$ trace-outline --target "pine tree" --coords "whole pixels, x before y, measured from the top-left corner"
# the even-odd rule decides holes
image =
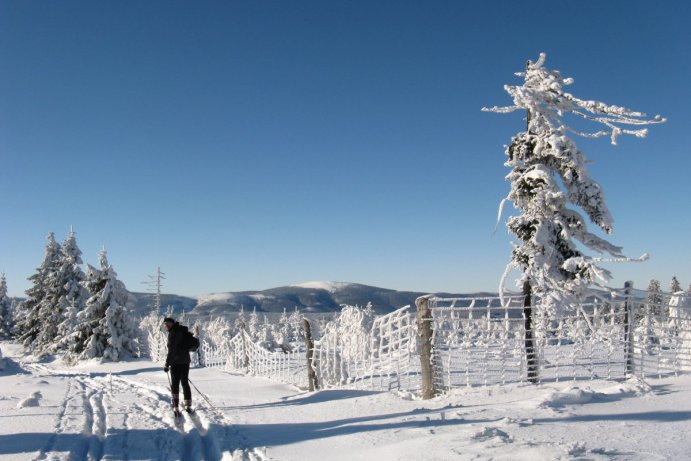
[[[78,324],[76,330],[71,336],[72,352],[80,358],[86,359],[99,357],[105,360],[118,361],[126,357],[135,355],[138,349],[137,344],[138,333],[135,324],[126,310],[131,303],[131,295],[126,289],[123,283],[117,279],[117,275],[112,266],[108,263],[106,251],[102,250],[99,254],[100,269],[95,268],[89,264],[83,285],[91,295],[87,301],[84,309],[77,314]]]
[[[647,309],[651,314],[655,316],[659,316],[661,312],[663,300],[663,295],[661,290],[661,286],[659,281],[655,279],[651,279],[649,284],[647,288],[648,293],[646,299],[646,303]]]
[[[17,315],[17,323],[16,328],[18,340],[26,349],[40,352],[47,341],[52,340],[57,335],[57,327],[62,320],[61,315],[56,309],[54,303],[54,290],[55,272],[60,265],[61,251],[60,245],[56,242],[53,232],[49,233],[43,261],[34,274],[28,280],[32,282],[32,286],[25,292],[27,296],[26,300],[20,304]]]
[[[619,134],[629,134],[642,137],[647,133],[645,129],[630,130],[621,127],[659,123],[665,121],[658,116],[651,120],[643,120],[644,114],[594,101],[581,100],[564,91],[564,87],[573,83],[573,79],[561,77],[560,72],[544,68],[545,55],[541,54],[537,62],[528,64],[525,72],[517,74],[525,79],[522,86],[504,86],[514,102],[514,106],[487,108],[482,110],[500,113],[527,110],[527,130],[516,135],[505,151],[508,159],[504,165],[513,168],[506,179],[512,183],[508,198],[522,214],[508,218],[507,228],[517,239],[505,275],[514,267],[522,271],[519,287],[529,281],[534,293],[543,298],[542,306],[553,306],[558,302],[564,307],[579,301],[590,285],[608,282],[610,273],[597,265],[600,260],[585,255],[579,248],[579,244],[586,249],[625,260],[622,249],[589,232],[584,217],[576,209],[582,209],[590,220],[608,234],[612,232],[613,220],[607,207],[602,189],[588,174],[584,155],[568,135],[570,133],[586,137],[610,136],[614,145]],[[604,125],[605,129],[592,133],[586,133],[574,130],[563,121],[565,113]]]
[[[7,285],[5,275],[4,273],[0,273],[0,337],[8,338],[11,334],[12,328],[12,314],[11,310],[12,302],[7,293]]]
[[[681,285],[676,276],[673,276],[670,285],[670,293],[674,294],[679,292],[682,291]]]
[[[85,275],[81,267],[82,263],[81,252],[77,244],[74,232],[71,228],[69,233],[63,242],[61,249],[60,265],[57,271],[57,286],[60,291],[57,302],[63,316],[63,321],[58,325],[57,334],[53,347],[54,351],[70,349],[70,337],[78,322],[77,315],[83,308],[88,294],[86,290],[82,285],[85,279]]]

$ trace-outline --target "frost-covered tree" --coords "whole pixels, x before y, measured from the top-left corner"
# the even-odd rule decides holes
[[[241,305],[240,311],[239,312],[236,318],[234,323],[235,331],[239,332],[243,330],[247,331],[247,320],[244,311],[244,306]]]
[[[682,291],[681,285],[676,276],[673,276],[671,281],[670,284],[670,292],[673,294]]]
[[[11,334],[12,328],[12,311],[11,313],[12,302],[7,293],[7,285],[5,275],[4,273],[0,273],[0,337],[8,338]]]
[[[659,339],[664,333],[664,326],[667,322],[667,313],[663,303],[665,298],[661,290],[660,282],[656,279],[652,279],[647,288],[647,294],[645,302],[636,312],[634,320],[634,333],[636,344],[640,345],[645,353],[651,353],[655,345],[659,343]]]
[[[48,236],[43,261],[34,274],[28,279],[33,285],[24,292],[27,296],[26,300],[20,304],[17,315],[17,321],[16,330],[18,341],[28,350],[39,352],[56,337],[58,325],[62,322],[62,314],[55,302],[55,291],[56,271],[60,264],[62,254],[60,246],[56,241],[52,231]]]
[[[58,326],[56,338],[54,344],[53,350],[69,350],[70,336],[78,324],[77,314],[83,309],[88,293],[82,285],[85,279],[85,275],[81,267],[82,263],[81,252],[77,244],[75,232],[71,229],[62,244],[60,263],[56,273],[57,304],[62,314],[63,320]]]
[[[260,335],[259,332],[259,319],[258,315],[256,311],[256,305],[249,317],[248,328],[248,332],[253,341],[257,341]]]
[[[139,340],[140,350],[154,362],[161,363],[165,362],[167,351],[167,333],[164,331],[163,322],[164,317],[157,312],[152,311],[139,322]]]
[[[646,307],[647,311],[652,315],[656,316],[660,315],[664,298],[661,290],[661,286],[659,281],[655,279],[651,279],[647,288]]]
[[[269,322],[268,317],[264,314],[264,320],[261,326],[259,334],[259,344],[263,347],[269,350],[273,350],[277,346],[276,342],[274,338],[274,333],[273,326]]]
[[[285,307],[279,319],[278,324],[275,331],[275,338],[278,344],[286,350],[290,350],[291,327],[289,317],[287,313]]]
[[[296,306],[295,309],[288,319],[289,324],[290,328],[290,337],[289,341],[294,342],[299,341],[302,336],[303,326],[302,319],[303,321],[303,316]]]
[[[118,361],[128,356],[135,356],[138,349],[137,342],[138,332],[133,320],[127,309],[132,305],[132,297],[122,282],[117,279],[117,275],[112,266],[108,263],[106,251],[102,250],[99,254],[100,270],[88,265],[86,276],[83,286],[89,291],[90,295],[83,310],[77,314],[78,323],[75,331],[71,337],[73,347],[71,351],[80,358],[86,359],[99,357],[105,360]]]
[[[320,340],[322,351],[328,351],[324,355],[327,362],[319,364],[319,372],[322,383],[344,384],[352,381],[353,377],[349,375],[349,362],[357,362],[370,355],[372,344],[371,338],[374,313],[370,304],[364,309],[358,306],[342,305],[340,313],[331,321],[324,326]]]
[[[613,222],[601,186],[589,176],[584,155],[568,135],[573,134],[585,137],[609,136],[614,145],[619,135],[626,134],[643,137],[648,130],[624,128],[628,126],[638,127],[665,121],[660,116],[645,120],[645,114],[595,101],[582,100],[565,91],[565,87],[573,83],[572,78],[564,78],[558,71],[544,68],[545,55],[541,54],[537,62],[528,62],[526,71],[516,74],[525,80],[521,86],[506,85],[505,89],[513,99],[513,106],[486,108],[482,110],[500,113],[527,110],[527,129],[515,136],[505,152],[508,158],[505,165],[512,169],[506,178],[512,184],[507,198],[520,211],[520,215],[510,217],[507,222],[508,231],[517,238],[505,276],[515,267],[523,271],[519,286],[529,282],[534,292],[542,298],[543,306],[568,306],[578,301],[592,284],[602,284],[610,280],[610,273],[597,265],[598,259],[586,255],[580,248],[624,260],[622,249],[589,232],[585,217],[578,210],[582,210],[589,220],[609,235],[613,229]],[[574,129],[563,119],[567,115],[604,126],[599,131],[585,132]]]

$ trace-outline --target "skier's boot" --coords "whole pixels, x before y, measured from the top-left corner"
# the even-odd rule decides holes
[[[178,418],[182,416],[182,414],[178,407],[179,403],[179,394],[172,394],[172,400],[171,402],[174,415],[175,418]]]
[[[184,405],[183,407],[186,412],[191,414],[195,412],[194,411],[192,407],[192,403],[191,400],[186,400],[184,401]]]

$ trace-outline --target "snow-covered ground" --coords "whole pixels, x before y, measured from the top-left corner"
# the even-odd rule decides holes
[[[689,437],[691,430],[691,375],[657,380],[616,383],[601,381],[569,382],[538,386],[526,385],[465,389],[428,401],[416,400],[412,395],[340,389],[308,392],[267,380],[225,373],[214,369],[192,369],[191,380],[208,398],[213,408],[193,389],[193,397],[199,409],[194,417],[185,416],[183,424],[176,424],[170,413],[166,376],[158,364],[143,360],[118,364],[90,362],[70,368],[58,362],[41,363],[23,355],[15,344],[0,343],[6,364],[0,375],[0,459],[23,460],[36,459],[199,460],[218,459],[294,461],[325,460],[537,460],[676,460],[691,459]]]

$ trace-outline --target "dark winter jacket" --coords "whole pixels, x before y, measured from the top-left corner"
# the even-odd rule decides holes
[[[168,366],[179,364],[190,364],[191,362],[189,351],[185,345],[185,338],[188,328],[175,322],[168,333],[168,351],[165,365]]]

